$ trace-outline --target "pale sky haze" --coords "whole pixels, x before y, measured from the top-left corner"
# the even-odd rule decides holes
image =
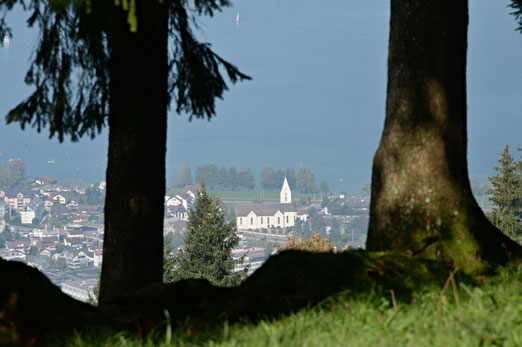
[[[315,173],[318,181],[326,180],[334,191],[358,192],[363,183],[370,177],[372,157],[377,147],[384,122],[389,2],[381,0],[332,0],[325,2],[306,0],[235,0],[234,6],[210,19],[202,19],[200,37],[212,44],[216,52],[239,67],[255,80],[231,86],[223,101],[218,101],[218,116],[210,121],[196,120],[189,122],[186,115],[170,114],[168,129],[167,180],[170,185],[182,163],[194,167],[212,162],[220,166],[251,167],[256,177],[263,166],[268,165],[279,168],[310,166]],[[509,144],[514,148],[522,146],[522,34],[515,31],[516,24],[506,1],[471,0],[468,55],[468,162],[471,175],[484,180],[493,173],[492,168],[505,144]],[[104,178],[107,150],[107,130],[94,141],[86,138],[77,143],[58,144],[56,139],[49,140],[47,131],[38,135],[33,129],[21,130],[17,124],[7,126],[2,119],[0,123],[0,162],[5,163],[13,156],[26,160],[29,176],[48,174],[61,180],[78,177],[90,183]],[[36,41],[35,33],[24,28],[24,14],[19,11],[11,14],[10,20],[15,35],[8,50],[0,47],[0,113],[2,117],[31,91],[23,82],[32,48]],[[240,21],[236,24],[236,14],[240,12]],[[55,158],[55,165],[46,163]]]

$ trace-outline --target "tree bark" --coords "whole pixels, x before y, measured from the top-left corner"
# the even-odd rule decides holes
[[[367,249],[373,251],[393,250],[406,252],[416,256],[438,260],[448,265],[456,266],[471,273],[483,271],[493,264],[504,263],[512,258],[521,256],[521,248],[490,224],[473,197],[469,183],[466,153],[467,142],[466,127],[466,60],[468,13],[467,0],[392,0],[389,45],[387,99],[385,124],[380,145],[374,157],[372,179],[372,192]]]
[[[168,50],[168,22],[166,2],[142,0],[136,0],[138,26],[137,32],[130,32],[126,11],[114,5],[112,31],[109,36],[110,58],[110,91],[109,148],[107,174],[107,190],[105,210],[105,228],[103,262],[99,303],[101,308],[112,303],[124,294],[140,289],[152,283],[162,281],[163,246],[163,210],[165,187],[165,157],[166,153]]]

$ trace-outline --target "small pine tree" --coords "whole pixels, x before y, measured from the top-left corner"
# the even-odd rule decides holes
[[[522,242],[522,223],[520,219],[522,216],[522,177],[520,173],[522,164],[520,162],[516,162],[509,152],[509,145],[506,146],[499,160],[500,167],[493,167],[499,174],[489,178],[493,188],[488,191],[492,196],[493,206],[493,210],[488,216],[492,223],[509,237],[519,242]]]
[[[231,258],[232,249],[238,245],[239,241],[235,221],[226,222],[226,211],[221,211],[219,204],[219,199],[208,195],[206,191],[204,182],[201,182],[201,191],[195,204],[195,209],[189,212],[187,231],[185,238],[185,248],[177,257],[174,266],[174,279],[203,278],[215,285],[224,286],[238,285],[245,276],[247,271],[233,272],[236,264],[244,262],[242,258],[238,261]]]

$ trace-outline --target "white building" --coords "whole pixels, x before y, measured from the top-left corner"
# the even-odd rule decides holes
[[[81,252],[79,252],[76,256],[71,259],[67,260],[67,267],[73,270],[76,270],[88,267],[89,265],[89,261],[90,261],[88,257],[85,253]]]
[[[236,220],[238,230],[250,230],[272,228],[285,228],[295,226],[295,222],[298,217],[297,209],[292,205],[292,194],[286,178],[285,177],[280,194],[280,203],[274,204],[240,204],[236,205]]]
[[[10,261],[25,261],[27,256],[23,253],[17,250],[13,249],[0,249],[0,258]]]
[[[173,206],[177,206],[181,205],[184,209],[188,210],[195,202],[197,194],[200,192],[201,188],[199,184],[194,185],[190,185],[186,186],[178,192],[173,196],[165,196],[165,203],[166,207]]]
[[[23,211],[20,212],[21,222],[21,224],[31,224],[36,215],[35,211],[28,206],[25,206],[23,210]]]
[[[73,281],[63,282],[61,286],[62,291],[75,299],[85,302],[87,301],[90,295],[94,297],[93,291],[96,285],[98,280],[94,278],[90,279],[79,281]]]

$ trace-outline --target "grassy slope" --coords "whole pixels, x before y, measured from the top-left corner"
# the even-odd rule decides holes
[[[517,268],[505,269],[495,278],[491,279],[482,287],[472,287],[457,283],[458,290],[455,294],[450,284],[443,293],[440,288],[429,288],[416,294],[411,304],[399,303],[395,308],[390,295],[384,296],[369,293],[355,298],[350,295],[342,295],[330,299],[316,306],[276,320],[263,321],[255,325],[246,322],[229,326],[225,324],[217,328],[198,329],[188,324],[185,328],[172,332],[172,336],[157,333],[155,337],[140,342],[135,339],[120,335],[101,341],[95,336],[79,337],[67,342],[69,346],[113,345],[126,346],[163,346],[178,345],[241,346],[245,345],[256,346],[347,346],[462,346],[493,345],[516,346],[522,345],[522,265]]]

